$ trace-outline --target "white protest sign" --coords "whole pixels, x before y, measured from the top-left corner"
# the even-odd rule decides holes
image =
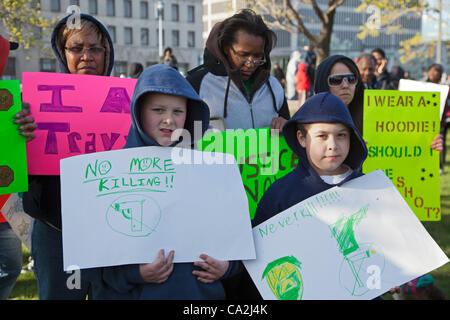
[[[188,164],[173,160],[172,151],[176,159],[180,153],[200,160],[205,153],[199,151],[177,148],[143,147],[81,155],[61,160],[62,228],[63,238],[64,270],[73,264],[83,268],[152,262],[160,249],[175,251],[174,262],[188,262],[199,261],[199,255],[205,253],[219,260],[255,259],[255,254],[247,199],[238,168],[232,155],[225,155],[227,164]]]
[[[449,85],[442,85],[429,82],[425,82],[405,79],[400,79],[398,91],[402,91],[433,92],[440,92],[440,116],[439,120],[441,119],[445,106],[447,97],[449,90]]]
[[[4,216],[8,221],[8,222],[15,233],[25,245],[31,253],[31,237],[33,226],[34,219],[30,216],[24,212],[22,199],[18,193],[12,193],[4,205],[2,209]]]
[[[425,229],[391,182],[380,169],[364,176],[354,179],[339,187],[334,187],[307,199],[265,221],[253,229],[257,259],[252,261],[244,261],[245,266],[264,299],[372,299],[393,288],[444,265],[449,260]]]

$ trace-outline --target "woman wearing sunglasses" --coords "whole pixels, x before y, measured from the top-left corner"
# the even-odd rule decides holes
[[[316,94],[322,92],[329,92],[339,97],[348,107],[354,122],[359,131],[362,133],[363,115],[363,104],[364,88],[357,65],[348,57],[341,55],[334,55],[327,58],[320,63],[316,70],[316,74],[314,86],[314,90]]]
[[[359,131],[363,134],[363,109],[364,85],[357,65],[348,57],[341,55],[333,55],[322,61],[317,68],[314,89],[316,94],[322,92],[328,91],[333,94],[339,97],[348,107],[354,122]],[[443,151],[443,136],[437,135],[431,143],[431,149],[441,152]]]

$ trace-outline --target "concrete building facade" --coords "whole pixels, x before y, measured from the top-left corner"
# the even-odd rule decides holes
[[[343,54],[353,58],[359,56],[360,53],[371,50],[377,47],[384,49],[390,59],[391,64],[397,62],[399,46],[400,41],[410,38],[421,31],[421,17],[416,15],[409,15],[401,18],[400,22],[403,27],[403,33],[388,35],[385,30],[381,30],[379,37],[367,37],[362,40],[358,39],[357,35],[360,31],[359,27],[364,24],[373,13],[364,11],[355,13],[355,9],[360,5],[361,0],[346,0],[343,5],[337,8],[334,20],[335,21],[332,36],[330,54]],[[240,9],[249,7],[248,1],[244,0],[233,0],[229,1],[219,0],[203,0],[203,37],[205,40],[212,26],[217,22],[230,16]],[[272,60],[280,63],[282,67],[286,65],[293,50],[302,49],[305,45],[309,45],[309,42],[305,36],[301,34],[296,34],[281,30],[274,30],[277,35],[277,44],[271,55]],[[321,26],[317,17],[310,5],[301,3],[298,6],[299,12],[303,18],[306,26],[310,32],[316,35],[320,34]],[[328,0],[317,0],[320,8],[325,11],[328,6]]]
[[[78,5],[82,13],[87,13],[93,15],[107,27],[114,42],[115,58],[114,76],[128,75],[130,63],[139,62],[145,67],[159,62],[159,43],[158,35],[159,31],[156,6],[158,1],[150,0],[40,0],[42,16],[50,19],[54,18],[59,19],[67,15],[66,10],[71,5]],[[195,67],[200,63],[203,51],[202,26],[202,0],[163,0],[163,47],[170,46],[178,61],[180,71],[184,73],[188,70]],[[50,38],[47,36],[39,40],[42,46],[27,50],[19,49],[11,52],[10,57],[3,79],[21,79],[21,74],[26,71],[37,72],[58,72],[58,67],[56,61],[50,51]],[[2,35],[7,36],[6,32],[0,25],[0,31]]]

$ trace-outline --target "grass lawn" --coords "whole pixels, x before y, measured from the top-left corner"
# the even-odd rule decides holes
[[[448,256],[450,256],[450,132],[447,132],[447,141],[446,172],[440,176],[441,198],[441,205],[442,217],[440,222],[423,222],[424,226],[433,238],[446,254]],[[38,299],[36,281],[33,273],[29,271],[20,275],[12,292],[9,299],[21,300],[28,299]],[[429,273],[434,277],[436,286],[442,290],[446,297],[446,299],[450,299],[450,263],[447,263],[446,265]],[[29,251],[23,246],[24,256],[24,265],[28,264]],[[383,298],[391,300],[392,296],[386,293]]]

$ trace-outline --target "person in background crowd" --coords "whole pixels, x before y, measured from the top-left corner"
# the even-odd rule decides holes
[[[289,100],[296,100],[297,98],[297,93],[296,89],[297,77],[296,77],[298,65],[302,60],[301,59],[301,55],[300,51],[296,50],[291,53],[291,57],[288,63],[286,73],[286,98]]]
[[[314,83],[316,64],[316,56],[315,51],[313,46],[312,45],[310,46],[305,46],[306,54],[305,58],[306,68],[306,73],[308,77],[310,84],[310,95],[312,95],[314,91],[314,87],[313,89]]]
[[[440,136],[442,140],[442,149],[440,155],[440,170],[441,174],[444,173],[445,165],[446,141],[447,130],[450,125],[450,105],[449,98],[450,94],[447,94],[446,104],[445,105],[441,120],[440,129]],[[442,75],[444,71],[442,64],[434,63],[428,67],[427,73],[427,77],[426,82],[431,82],[437,84],[441,84]]]
[[[144,69],[142,64],[135,62],[137,63],[133,63],[130,65],[130,69],[129,74],[131,78],[139,78],[140,74],[142,73]]]
[[[305,62],[300,62],[298,65],[296,77],[297,77],[296,89],[298,94],[298,102],[299,106],[303,105],[303,104],[309,96],[310,90],[310,81],[307,74],[307,67]]]
[[[166,47],[164,50],[164,54],[163,61],[164,64],[169,66],[177,70],[178,70],[178,64],[177,60],[175,56],[172,52],[172,50],[170,47]]]
[[[322,92],[329,92],[340,98],[348,107],[353,121],[360,132],[363,133],[363,107],[364,87],[358,67],[352,59],[342,55],[332,55],[323,60],[316,69],[316,74],[314,88],[316,94]]]
[[[361,77],[361,79],[365,89],[381,89],[381,83],[376,79],[375,72],[376,63],[375,59],[372,54],[364,53],[357,58],[357,64]]]
[[[376,61],[375,74],[377,79],[381,84],[380,89],[384,90],[388,89],[390,85],[391,79],[389,72],[387,70],[388,61],[385,54],[384,50],[380,48],[375,48],[377,49],[373,49],[371,53],[374,57]]]
[[[405,79],[405,72],[403,68],[399,66],[395,65],[397,66],[393,66],[390,71],[391,77],[390,89],[393,90],[398,90],[399,85],[399,81],[402,79]]]

